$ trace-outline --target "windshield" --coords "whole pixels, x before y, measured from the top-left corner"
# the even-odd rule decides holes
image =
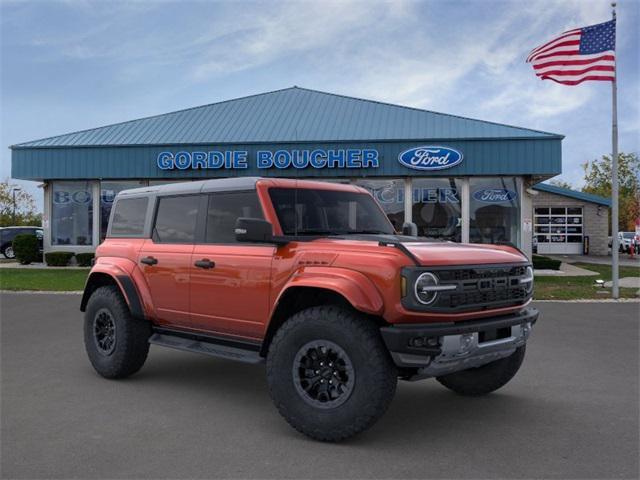
[[[381,234],[394,234],[393,227],[383,212],[370,195],[362,193],[330,190],[297,189],[289,188],[270,188],[269,194],[284,235],[338,235],[362,233]]]
[[[633,238],[635,234],[632,232],[623,232],[622,234],[624,238],[629,239]]]

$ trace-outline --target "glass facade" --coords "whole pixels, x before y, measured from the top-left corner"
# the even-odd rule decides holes
[[[92,182],[81,182],[64,181],[53,183],[51,213],[51,245],[93,245],[93,205]]]
[[[373,180],[363,179],[356,179],[353,183],[370,191],[374,197],[382,207],[387,216],[393,225],[396,231],[402,231],[402,226],[405,221],[404,202],[404,179],[377,179]]]
[[[479,243],[492,243],[509,242],[519,246],[521,239],[521,179],[517,177],[424,177],[382,179],[356,179],[338,178],[331,181],[358,185],[369,190],[381,206],[397,231],[402,231],[402,226],[409,215],[418,228],[418,235],[457,242],[463,241],[468,231],[469,241]],[[121,190],[190,180],[168,180],[78,181],[54,181],[50,183],[51,193],[51,246],[61,245],[95,247],[93,238],[94,228],[100,230],[96,234],[96,242],[104,241],[114,198]],[[580,243],[582,236],[582,215],[577,209],[563,209],[563,213],[535,211],[533,233],[538,243],[567,242]],[[412,199],[404,199],[409,183],[411,187]],[[99,192],[99,198],[93,198],[93,192]],[[98,211],[99,217],[94,219],[94,209]],[[468,210],[468,219],[464,219]]]
[[[470,178],[469,210],[470,214],[469,229],[470,241],[476,243],[494,243],[508,242],[518,246],[520,233],[520,200],[521,194],[518,179],[514,177],[483,177],[481,178]]]
[[[101,182],[100,187],[100,242],[102,242],[106,236],[109,218],[115,197],[120,191],[128,189],[146,186],[147,182],[145,181],[109,181],[107,182]]]
[[[412,184],[413,197],[412,202],[412,221],[418,226],[418,236],[437,238],[459,242],[461,241],[462,223],[461,207],[462,183],[460,179],[450,178],[426,178],[420,179],[414,178]]]

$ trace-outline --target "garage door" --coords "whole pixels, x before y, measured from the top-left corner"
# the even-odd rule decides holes
[[[550,207],[535,207],[534,218],[534,233],[537,244],[538,253],[543,254],[582,254],[583,230],[583,212],[582,207]]]

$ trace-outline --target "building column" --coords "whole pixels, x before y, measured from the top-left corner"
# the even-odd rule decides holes
[[[460,202],[461,200],[461,214],[462,218],[461,233],[461,239],[462,243],[470,243],[470,186],[469,177],[461,178],[462,185],[461,194]]]
[[[92,246],[94,250],[99,245],[100,235],[100,229],[101,221],[100,196],[101,192],[100,187],[100,181],[93,181],[91,187],[93,204],[92,235]]]
[[[43,211],[42,224],[44,232],[43,245],[43,249],[45,253],[51,251],[51,242],[52,238],[51,231],[52,227],[51,223],[52,211],[52,182],[45,182],[43,188]]]
[[[404,180],[404,204],[405,222],[412,222],[413,197],[412,178],[407,176]]]

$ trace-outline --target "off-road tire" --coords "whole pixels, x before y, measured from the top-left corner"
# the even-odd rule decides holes
[[[267,358],[267,379],[271,396],[280,413],[292,427],[311,438],[322,441],[340,441],[359,433],[371,427],[386,411],[394,395],[397,382],[397,371],[382,340],[375,322],[354,311],[336,306],[329,305],[308,308],[295,314],[281,326],[270,345]],[[307,344],[316,341],[327,341],[336,345],[346,353],[353,367],[354,381],[351,392],[341,404],[330,408],[320,408],[310,405],[296,386],[294,365],[299,351]]]
[[[106,378],[114,379],[127,377],[139,371],[144,364],[148,354],[149,348],[148,340],[151,333],[151,328],[149,322],[131,317],[128,306],[118,288],[114,286],[104,286],[95,290],[88,301],[85,313],[84,328],[84,336],[85,348],[91,363],[97,373]],[[106,354],[98,347],[94,334],[94,321],[97,315],[106,313],[111,315],[115,324],[115,344],[111,352]]]
[[[490,363],[477,368],[469,369],[438,377],[436,377],[439,382],[449,389],[459,394],[467,396],[481,396],[492,392],[500,388],[506,384],[515,376],[523,362],[525,354],[526,346],[524,345],[520,347],[510,356]]]

